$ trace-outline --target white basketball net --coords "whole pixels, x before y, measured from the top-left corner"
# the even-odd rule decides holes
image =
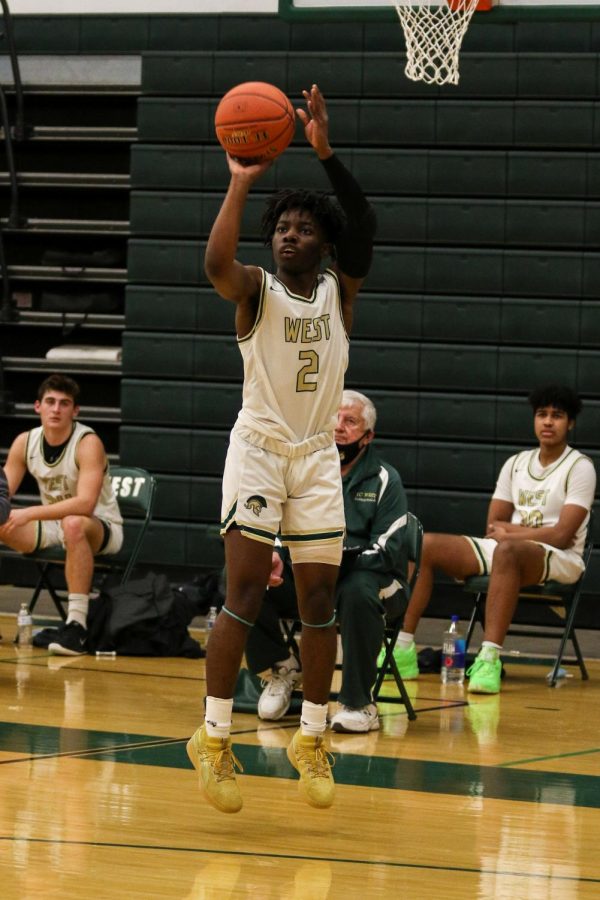
[[[478,0],[395,0],[396,9],[402,26],[406,42],[407,62],[405,68],[406,77],[414,81],[423,81],[429,84],[459,84],[459,55],[462,42],[474,12],[478,4]]]

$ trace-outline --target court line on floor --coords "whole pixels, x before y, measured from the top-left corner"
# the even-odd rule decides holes
[[[102,849],[147,850],[154,852],[162,852],[211,855],[257,859],[321,862],[362,866],[384,866],[396,869],[465,873],[552,882],[600,884],[600,878],[539,873],[464,866],[446,866],[431,864],[402,862],[386,859],[373,859],[319,856],[235,850],[228,850],[161,845],[135,844],[112,841],[83,841],[12,836],[0,836],[0,841],[7,843],[25,842],[23,843],[79,847],[89,847]]]
[[[589,749],[564,753],[549,755],[517,760],[498,764],[499,767],[506,767],[523,765],[532,763],[536,763],[566,758],[570,758],[579,756],[592,755],[600,752],[600,747],[589,748]]]
[[[0,760],[0,766],[25,762],[35,762],[48,759],[71,758],[84,758],[89,757],[98,758],[99,753],[126,751],[171,745],[181,744],[188,741],[189,737],[177,739],[155,739],[131,743],[108,744],[101,747],[95,747],[79,750],[71,750],[40,754],[26,755]]]

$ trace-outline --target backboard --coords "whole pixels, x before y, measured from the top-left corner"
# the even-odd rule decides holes
[[[392,0],[279,0],[279,13],[282,18],[293,21],[397,21],[397,15]],[[600,0],[520,0],[492,0],[492,10],[476,14],[486,17],[487,22],[503,22],[519,20],[525,18],[537,18],[541,20],[570,20],[600,18]]]

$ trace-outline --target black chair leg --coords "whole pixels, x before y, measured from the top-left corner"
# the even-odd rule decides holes
[[[379,669],[376,681],[373,690],[373,698],[374,702],[378,702],[380,692],[386,672],[391,671],[394,677],[400,695],[401,701],[407,711],[408,720],[413,721],[417,718],[416,714],[393,655],[394,642],[385,640],[385,654],[383,662]]]
[[[485,601],[485,595],[480,594],[476,594],[465,640],[465,652],[468,648],[476,625],[478,621],[484,629],[485,624],[484,619],[483,605]]]
[[[581,672],[582,680],[589,680],[589,675],[585,663],[575,631],[574,630],[570,636],[572,642],[579,667]]]
[[[60,596],[50,580],[49,573],[49,564],[38,565],[40,574],[33,594],[29,604],[29,611],[32,612],[39,598],[40,594],[43,589],[47,590],[62,620],[66,621],[67,616]]]
[[[392,668],[398,689],[404,705],[407,711],[408,720],[412,721],[416,720],[417,716],[401,676],[394,661],[392,663]]]
[[[283,635],[291,655],[295,655],[298,660],[300,660],[300,649],[295,636],[297,632],[301,630],[301,622],[298,620],[292,620],[288,621],[281,618],[280,623]]]

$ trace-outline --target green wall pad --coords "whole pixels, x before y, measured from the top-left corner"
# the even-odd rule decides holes
[[[162,425],[187,426],[230,429],[242,404],[241,384],[230,385],[209,383],[195,383],[187,381],[164,381],[143,379],[139,380],[124,378],[122,384],[122,410],[124,419],[129,423],[146,423],[150,425],[160,422]]]
[[[220,568],[224,562],[222,541],[218,534],[218,522],[207,524],[198,524],[183,522],[163,522],[155,520],[150,523],[140,557],[140,561],[154,567],[187,566],[198,568]]]
[[[593,153],[542,148],[535,150],[499,150],[484,147],[476,152],[464,150],[343,147],[339,152],[346,166],[353,171],[365,191],[386,196],[419,195],[492,198],[497,195],[515,198],[596,199],[600,196],[600,159]],[[133,146],[131,152],[131,185],[138,190],[146,188],[190,190],[207,188],[224,193],[230,179],[223,152],[215,138],[210,145],[142,144]],[[291,184],[309,184],[317,189],[328,189],[328,180],[311,150],[300,145],[288,148],[255,187],[262,195]]]
[[[178,287],[129,284],[126,290],[125,314],[126,328],[134,330],[197,332],[217,332],[233,334],[235,330],[234,316],[235,308],[233,304],[225,302],[210,288]]]
[[[221,499],[221,477],[201,477],[165,475],[157,475],[158,487],[154,518],[175,521],[185,521],[214,523],[220,521]]]
[[[191,429],[181,429],[158,427],[153,428],[124,425],[120,429],[121,456],[127,465],[131,460],[154,473],[187,474],[222,477],[230,431],[195,431]]]
[[[211,53],[204,52],[146,53],[143,58],[142,85],[145,95],[191,96],[212,93],[221,95],[236,84],[248,81],[265,81],[275,84],[299,103],[302,89],[316,82],[328,97],[445,96],[448,90],[411,81],[404,76],[405,56],[395,48],[391,52],[359,53],[346,52],[340,48],[337,52],[293,52],[239,51]],[[451,97],[551,97],[594,98],[597,93],[596,54],[561,54],[471,53],[463,52],[461,60],[459,85],[452,88]]]
[[[242,377],[242,359],[234,336],[227,338],[198,335],[176,334],[160,334],[144,332],[139,333],[129,331],[123,335],[123,374],[128,375],[154,375],[159,372],[166,377],[182,377],[240,381]]]
[[[129,242],[128,265],[128,275],[131,282],[152,284],[191,285],[208,284],[203,271],[205,243],[200,241],[132,239]],[[269,250],[257,244],[240,244],[237,255],[239,260],[248,264],[262,265],[268,268],[271,262],[271,255]]]

